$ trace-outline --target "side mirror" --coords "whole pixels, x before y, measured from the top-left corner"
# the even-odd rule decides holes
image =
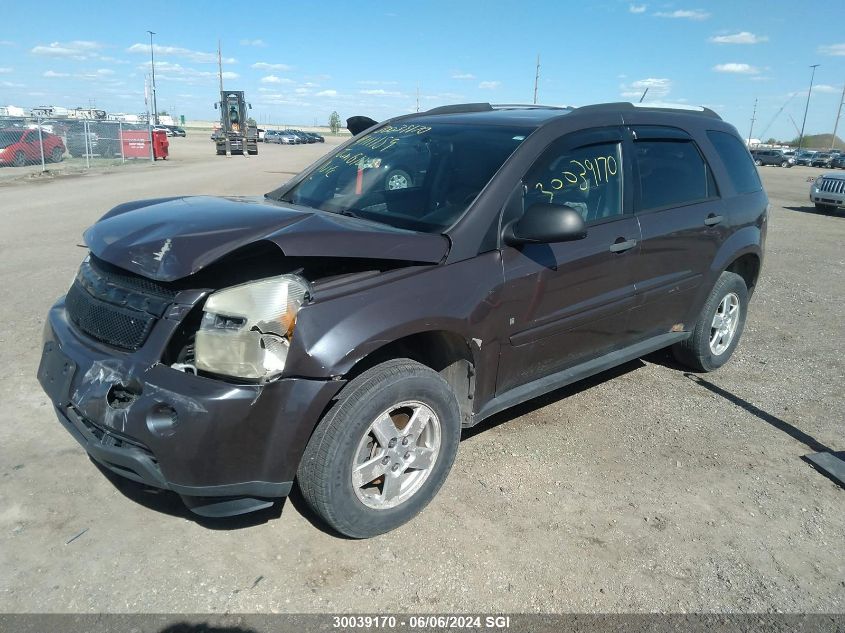
[[[586,237],[587,229],[581,214],[573,208],[565,205],[545,204],[535,204],[528,208],[520,219],[511,224],[506,230],[505,237],[506,244],[517,245],[529,243],[554,243],[577,240]]]

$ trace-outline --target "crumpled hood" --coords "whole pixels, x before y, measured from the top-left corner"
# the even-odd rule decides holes
[[[437,263],[443,260],[448,250],[448,240],[441,235],[414,232],[331,213],[279,203],[263,198],[229,198],[197,196],[159,199],[127,203],[114,208],[83,234],[85,242],[95,256],[114,265],[160,281],[171,281],[191,275],[236,249],[258,241],[269,241],[279,246],[285,256],[341,257],[396,260]]]

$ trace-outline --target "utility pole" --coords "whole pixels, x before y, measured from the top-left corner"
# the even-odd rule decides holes
[[[644,100],[645,96],[646,96],[649,89],[647,86],[644,91],[639,100],[639,103],[642,103]]]
[[[416,93],[416,110],[417,114],[420,110],[419,97],[419,84],[417,84]]]
[[[150,37],[151,70],[152,84],[152,100],[154,124],[158,125],[159,121],[158,116],[156,96],[155,71],[154,60],[153,37],[156,33],[148,30]]]
[[[833,150],[835,142],[837,130],[843,104],[845,101],[845,84],[843,84],[843,90],[836,116],[835,124],[831,141],[831,145],[830,149]]]
[[[754,124],[756,119],[756,109],[758,100],[755,98],[754,106],[752,115],[751,122],[748,139],[748,147],[750,148],[753,129]],[[762,141],[764,139],[761,139],[761,143]]]
[[[224,111],[225,106],[223,80],[222,57],[221,40],[218,38],[218,70],[220,94],[220,107],[222,126],[221,130],[224,135],[225,147],[226,151],[225,155],[231,158],[231,148],[229,134],[228,112]]]
[[[802,147],[804,131],[805,127],[808,109],[813,83],[815,71],[820,64],[810,65],[812,69],[811,79],[806,102],[804,116],[799,136],[799,142],[797,152],[801,152],[800,151]]]
[[[537,58],[534,87],[533,102],[536,106],[538,99],[538,87],[540,72],[540,56],[538,52]]]

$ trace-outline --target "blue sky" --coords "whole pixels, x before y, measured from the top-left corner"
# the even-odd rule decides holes
[[[806,133],[831,132],[845,76],[845,1],[814,2],[686,1],[681,2],[563,1],[483,2],[454,0],[407,3],[363,1],[357,3],[225,2],[121,2],[84,4],[41,0],[36,11],[26,3],[4,3],[0,25],[0,105],[95,105],[113,112],[143,112],[144,76],[149,70],[148,28],[155,31],[158,107],[194,119],[213,119],[217,88],[216,45],[222,38],[226,89],[245,89],[259,121],[324,125],[333,109],[345,117],[362,113],[378,119],[415,110],[418,87],[421,109],[454,102],[531,103],[536,55],[541,54],[540,103],[578,105],[605,101],[634,100],[649,86],[647,99],[708,105],[747,135],[755,97],[759,100],[754,134],[790,139],[801,124],[812,64],[818,63]],[[224,27],[219,20],[231,13]]]

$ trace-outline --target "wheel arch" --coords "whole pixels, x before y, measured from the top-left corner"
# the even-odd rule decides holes
[[[473,399],[475,394],[475,375],[476,359],[471,345],[463,336],[451,330],[439,329],[420,331],[402,336],[370,350],[356,358],[351,366],[344,374],[344,379],[350,381],[368,369],[388,360],[399,358],[409,358],[439,373],[450,386],[457,397],[461,411],[462,423],[467,424],[471,420]]]

